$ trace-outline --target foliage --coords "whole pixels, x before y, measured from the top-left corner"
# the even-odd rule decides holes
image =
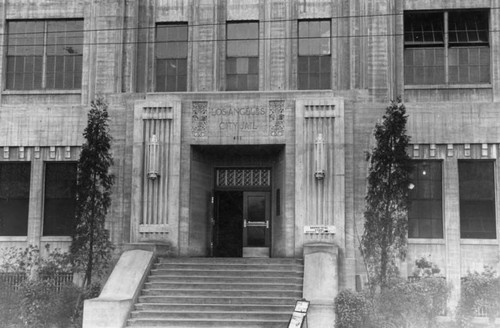
[[[29,274],[39,266],[41,260],[40,257],[40,251],[38,247],[30,245],[25,248],[19,248],[13,247],[5,248],[1,249],[0,254],[2,259],[2,263],[0,266],[0,271],[5,272],[9,272],[24,273]]]
[[[109,132],[107,104],[101,97],[91,102],[91,108],[88,115],[88,122],[83,134],[86,141],[83,145],[78,165],[76,220],[76,226],[71,247],[71,252],[74,265],[85,274],[84,285],[91,285],[93,276],[103,276],[110,260],[113,246],[109,239],[109,232],[105,228],[105,220],[111,201],[111,189],[115,177],[109,173],[113,160],[110,151],[112,139]]]
[[[422,277],[429,277],[438,276],[441,270],[434,264],[429,260],[428,261],[425,257],[421,257],[421,258],[415,261],[416,268],[413,272],[413,276],[421,278]]]
[[[21,301],[19,295],[14,290],[14,289],[5,282],[0,279],[0,317],[2,320],[2,325],[5,327],[14,326],[20,326],[22,323],[20,319],[19,312]]]
[[[63,252],[58,248],[50,251],[50,245],[46,243],[45,247],[47,256],[43,257],[41,255],[40,249],[36,246],[30,245],[25,248],[15,248],[17,247],[4,248],[0,250],[0,258],[2,258],[2,262],[0,266],[0,272],[24,273],[28,276],[35,278],[33,275],[52,275],[62,273],[70,273],[74,271],[70,261],[69,253]]]
[[[389,280],[385,288],[379,289],[378,293],[343,291],[339,293],[335,300],[336,322],[336,328],[376,328],[397,327],[414,328],[435,327],[437,318],[443,311],[450,293],[450,288],[444,279],[435,274],[427,275],[422,274],[410,280],[395,278]],[[427,268],[433,268],[438,274],[439,268],[423,257],[416,261],[416,273],[428,272]]]
[[[372,311],[371,304],[365,294],[354,292],[350,290],[344,290],[339,292],[334,302],[336,319],[335,328],[352,328],[365,327],[370,319],[370,314]]]
[[[434,327],[437,316],[442,312],[450,293],[450,289],[443,278],[429,277],[410,281],[402,280],[382,290],[377,301],[377,312],[383,317],[383,321],[392,323],[395,327]]]
[[[457,310],[457,320],[460,327],[471,327],[471,322],[477,311],[481,308],[485,311],[490,323],[494,323],[496,317],[500,317],[500,278],[492,268],[486,266],[483,272],[479,273],[477,272],[469,273],[462,282],[461,287],[461,296]]]
[[[406,152],[410,137],[406,135],[406,127],[407,117],[405,107],[399,98],[388,106],[382,122],[376,124],[374,135],[377,143],[370,156],[370,162],[367,194],[365,198],[366,202],[364,231],[361,242],[361,251],[368,265],[371,282],[385,288],[390,280],[391,272],[395,272],[395,263],[397,258],[404,259],[406,254],[407,221],[408,199],[408,186],[410,182],[411,165],[409,156]]]
[[[56,289],[56,278],[60,273],[72,273],[72,267],[69,261],[69,254],[58,249],[50,250],[49,244],[45,246],[47,255],[42,257],[38,247],[31,245],[25,248],[10,248],[2,249],[1,253],[3,261],[0,270],[5,274],[17,274],[31,279],[21,279],[14,285],[10,282],[0,280],[0,317],[4,319],[3,324],[7,326],[20,327],[70,327],[73,321],[69,308],[73,307],[80,291],[70,285],[62,286],[61,292]]]
[[[51,327],[76,327],[80,326],[81,318],[73,316],[72,314],[77,302],[78,296],[82,291],[74,285],[65,287],[59,292],[53,287],[53,280],[47,280],[26,280],[20,287],[18,294],[21,300],[17,315],[20,319],[24,327],[36,327],[40,328]]]

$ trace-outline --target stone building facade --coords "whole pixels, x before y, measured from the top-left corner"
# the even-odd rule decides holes
[[[500,32],[500,1],[412,0],[290,0],[100,0],[1,0],[0,5],[0,50],[3,61],[0,70],[0,247],[24,247],[29,244],[66,249],[70,243],[67,220],[71,215],[75,169],[91,99],[102,94],[109,104],[116,181],[108,224],[113,242],[120,247],[134,242],[171,242],[179,256],[246,256],[303,257],[303,244],[316,241],[332,242],[339,247],[339,286],[353,288],[367,276],[357,247],[362,233],[367,169],[366,153],[374,146],[372,131],[390,100],[402,96],[409,115],[410,154],[416,163],[410,218],[409,255],[401,270],[410,274],[415,259],[428,255],[455,287],[469,270],[481,270],[484,264],[498,267],[500,254],[498,153],[500,141]],[[336,230],[316,234],[313,228],[330,229]]]

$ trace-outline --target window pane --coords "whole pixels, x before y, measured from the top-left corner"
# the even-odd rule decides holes
[[[250,74],[249,73],[247,82],[248,88],[248,90],[257,90],[259,89],[259,85],[258,74]]]
[[[479,11],[475,10],[470,10],[466,11],[449,11],[449,39],[451,44],[456,43],[487,43],[489,39],[488,36],[489,32],[488,27],[489,12],[484,10]]]
[[[7,40],[8,46],[8,51],[7,55],[20,55],[24,56],[37,55],[43,55],[44,41],[44,21],[39,21],[31,20],[29,21],[12,21],[8,22],[8,36]]]
[[[82,55],[83,51],[83,20],[55,20],[53,21],[47,21],[47,55]]]
[[[444,67],[444,48],[405,48],[405,84],[441,84],[445,82]]]
[[[227,57],[254,57],[258,56],[258,22],[249,22],[247,23],[227,23]]]
[[[404,21],[405,45],[420,44],[437,44],[435,45],[443,44],[444,36],[444,13],[410,13],[406,12],[404,16]]]
[[[299,56],[320,55],[331,55],[330,36],[330,20],[309,20],[307,21],[298,21],[298,48]]]
[[[46,163],[45,168],[45,188],[43,234],[43,236],[71,236],[73,231],[76,203],[76,187],[77,167],[76,163]]]
[[[0,163],[0,236],[27,236],[29,199],[30,191],[30,172],[31,168],[30,163]]]
[[[298,89],[301,90],[330,89],[331,63],[331,56],[298,56]]]
[[[155,46],[156,66],[156,82],[155,91],[187,91],[187,65],[188,43],[188,23],[177,23],[175,24],[160,24],[156,26],[156,42]]]
[[[496,238],[495,215],[494,162],[490,161],[458,161],[459,175],[460,212],[461,234],[461,238],[479,238],[492,239]]]
[[[409,193],[410,204],[408,213],[409,221],[409,238],[443,238],[442,219],[442,163],[439,161],[413,161],[413,170],[411,176],[411,181],[414,186]]]

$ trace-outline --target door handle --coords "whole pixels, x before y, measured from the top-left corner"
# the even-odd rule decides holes
[[[244,227],[264,227],[269,228],[269,221],[256,221],[244,220]]]

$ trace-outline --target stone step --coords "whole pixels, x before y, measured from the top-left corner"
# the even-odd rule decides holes
[[[238,277],[243,277],[247,278],[256,277],[303,277],[303,271],[278,271],[280,270],[273,271],[251,270],[213,270],[185,269],[165,268],[160,269],[151,269],[151,275],[162,275],[166,276],[170,275],[179,276],[188,276],[190,277],[203,276]]]
[[[303,266],[296,264],[260,264],[254,263],[250,264],[236,263],[232,263],[228,264],[224,263],[215,264],[211,263],[207,264],[201,263],[167,263],[156,263],[153,267],[153,269],[192,270],[210,270],[214,271],[229,270],[269,271],[293,271],[303,271]]]
[[[220,328],[281,328],[286,326],[293,311],[296,300],[302,298],[303,261],[294,259],[207,258],[160,258],[151,271],[127,323],[127,327]]]
[[[262,264],[271,265],[292,264],[303,265],[303,259],[287,258],[210,258],[206,257],[202,258],[190,257],[181,257],[177,258],[165,257],[159,257],[157,263],[175,263],[180,264],[184,263],[191,264],[221,264],[225,265],[236,264]]]
[[[219,289],[223,290],[232,289],[240,289],[263,290],[271,291],[274,290],[279,290],[302,291],[302,285],[298,283],[284,283],[280,280],[272,283],[262,283],[256,280],[229,282],[217,280],[218,281],[200,282],[194,282],[187,280],[183,282],[172,282],[168,280],[159,280],[157,281],[149,281],[145,283],[145,289],[172,289],[195,290],[201,290],[208,289],[206,290]]]
[[[273,297],[286,298],[286,297],[293,298],[300,298],[303,291],[276,290],[274,291],[262,290],[241,290],[239,289],[229,290],[214,289],[208,290],[178,289],[144,289],[141,295],[148,296],[172,296],[209,297]]]
[[[221,320],[212,320],[208,321],[204,319],[196,320],[192,319],[128,319],[128,327],[134,327],[138,328],[143,327],[164,327],[187,328],[207,328],[209,327],[226,328],[281,328],[285,327],[288,321],[278,320],[268,320],[264,321],[260,320],[245,320],[235,321],[231,319]]]
[[[139,303],[152,303],[175,304],[259,304],[264,305],[268,304],[279,305],[293,305],[298,298],[294,297],[226,297],[222,296],[214,297],[179,296],[178,296],[150,295],[139,296]]]
[[[224,320],[231,319],[236,321],[256,319],[264,321],[271,320],[281,320],[285,321],[288,320],[292,312],[264,312],[232,311],[198,311],[194,309],[191,311],[155,311],[149,310],[133,311],[131,314],[131,318],[161,319],[187,319]]]
[[[280,283],[295,284],[302,284],[303,279],[302,275],[298,275],[282,277],[248,277],[235,275],[233,276],[195,276],[177,275],[170,273],[168,275],[156,274],[148,276],[148,282],[160,282],[183,283],[244,283],[249,281],[256,282],[261,282],[264,284],[276,284]]]
[[[269,304],[265,305],[257,304],[175,304],[153,303],[137,303],[135,306],[135,310],[142,310],[159,311],[168,310],[177,312],[178,311],[194,311],[194,310],[202,312],[207,311],[224,311],[229,312],[234,311],[239,312],[243,311],[252,312],[279,312],[292,313],[294,309],[294,304],[284,305]]]

